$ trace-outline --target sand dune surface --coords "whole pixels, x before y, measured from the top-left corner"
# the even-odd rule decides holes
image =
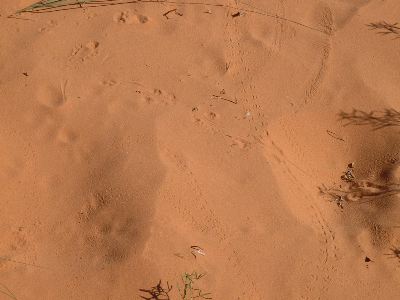
[[[35,2],[31,0],[3,0],[0,9],[0,184],[0,299],[172,299],[263,300],[276,299],[400,299],[400,134],[400,51],[399,2],[395,0],[303,0],[127,1],[123,0],[69,1],[14,14]]]

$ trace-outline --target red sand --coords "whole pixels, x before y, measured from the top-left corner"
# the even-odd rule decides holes
[[[6,17],[34,1],[3,0],[0,9],[0,230],[0,299],[34,300],[39,299],[139,299],[150,294],[138,290],[151,288],[162,280],[162,286],[172,285],[170,299],[179,299],[180,275],[194,271],[207,274],[195,283],[216,300],[299,299],[400,299],[400,242],[398,185],[400,178],[398,164],[400,140],[398,114],[368,115],[371,110],[400,109],[400,40],[395,32],[384,36],[366,25],[382,21],[399,22],[400,1],[325,0],[219,1],[231,8],[202,5],[182,5],[162,3],[136,3],[21,16],[29,21]],[[354,162],[355,182],[345,182],[340,178],[350,162]],[[330,196],[319,194],[318,186],[343,190]],[[204,249],[205,255],[192,256],[190,247],[196,245]],[[278,18],[247,12],[256,8]],[[372,130],[389,122],[393,126]],[[352,113],[353,108],[368,114]],[[281,18],[303,23],[305,27]]]

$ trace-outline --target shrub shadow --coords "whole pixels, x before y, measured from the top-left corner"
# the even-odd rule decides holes
[[[360,110],[354,109],[350,113],[342,111],[338,114],[339,116],[339,120],[346,122],[345,126],[352,125],[365,125],[372,126],[373,130],[377,130],[382,129],[388,127],[400,126],[400,112],[394,109],[390,108],[391,109],[386,109],[382,111],[373,111],[367,112]]]
[[[400,38],[400,27],[399,27],[397,22],[395,23],[388,23],[384,21],[382,21],[380,22],[371,23],[367,24],[370,30],[375,30],[377,34],[384,35],[390,35],[394,36],[394,40]]]

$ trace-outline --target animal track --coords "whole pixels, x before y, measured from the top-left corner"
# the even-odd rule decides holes
[[[231,146],[235,147],[239,147],[241,149],[249,149],[251,146],[251,142],[247,140],[240,138],[232,138],[232,144]]]
[[[278,54],[282,48],[284,41],[289,38],[294,34],[290,29],[286,23],[287,22],[277,19],[273,23],[273,25],[251,28],[249,35],[250,40],[257,44],[262,45],[271,54]],[[286,10],[285,6],[280,0],[276,5],[274,13],[285,18],[286,16],[285,12]]]
[[[6,234],[2,239],[3,243],[0,243],[0,267],[6,267],[8,264],[10,267],[14,267],[18,265],[28,265],[25,263],[19,261],[18,257],[26,256],[32,250],[32,246],[29,239],[29,234],[23,227],[19,227],[14,229],[9,230]]]
[[[74,139],[71,132],[67,133],[65,129],[60,129],[63,118],[60,108],[65,104],[66,100],[65,94],[62,86],[58,88],[48,85],[44,85],[37,88],[35,98],[39,105],[36,105],[32,111],[27,114],[26,119],[30,127],[34,129],[34,136],[42,140],[47,141],[57,139],[63,143],[69,143]]]
[[[175,152],[164,145],[160,145],[162,153],[169,162],[171,162],[176,170],[177,176],[182,176],[182,181],[189,194],[193,197],[194,201],[189,204],[178,196],[172,205],[177,214],[186,222],[191,226],[200,232],[212,234],[218,241],[222,250],[226,256],[226,262],[235,277],[242,286],[251,287],[246,292],[245,299],[262,299],[254,283],[253,275],[247,272],[243,264],[242,254],[238,252],[229,240],[229,236],[231,236],[231,229],[222,222],[211,208],[206,196],[204,196],[202,188],[191,168],[190,164],[185,158],[183,154]]]
[[[102,85],[110,87],[115,86],[117,83],[115,80],[111,79],[107,80],[103,80],[101,83]]]
[[[129,211],[118,205],[118,201],[124,201],[119,196],[115,198],[107,193],[96,193],[91,195],[80,211],[80,216],[77,218],[84,228],[85,235],[80,239],[84,249],[88,250],[87,255],[93,252],[97,254],[93,257],[93,262],[98,265],[114,263],[121,263],[127,259],[132,249],[137,243],[138,235],[136,228],[137,221],[129,215]]]
[[[331,39],[328,37],[322,45],[321,50],[321,56],[319,64],[319,68],[314,77],[309,84],[309,85],[305,92],[305,102],[307,103],[315,96],[321,85],[325,77],[325,75],[328,65],[332,46],[331,45]],[[320,10],[318,18],[320,23],[323,28],[324,32],[328,34],[329,36],[333,33],[334,29],[334,16],[332,12],[328,7],[324,7],[324,8]]]
[[[74,132],[69,129],[65,128],[61,128],[58,133],[57,136],[58,141],[63,144],[70,144],[76,140],[77,136]]]
[[[97,41],[94,40],[90,41],[84,45],[80,45],[74,48],[70,57],[70,60],[77,60],[83,62],[98,55],[100,43]]]
[[[0,157],[3,157],[8,159],[0,159],[0,180],[4,178],[9,178],[7,179],[15,178],[17,175],[22,173],[24,168],[24,164],[21,159],[22,158],[14,157],[12,155],[7,152],[0,152]],[[8,153],[6,157],[6,154],[3,153]]]
[[[62,93],[60,89],[57,89],[51,86],[39,86],[36,92],[36,98],[38,102],[45,106],[50,108],[54,108],[62,105],[64,101]]]
[[[155,104],[170,105],[175,104],[176,100],[176,96],[174,94],[166,92],[156,88],[152,89],[141,88],[136,90],[137,94],[141,95],[140,99],[143,104]]]
[[[18,231],[13,232],[13,237],[12,237],[10,246],[10,250],[15,251],[19,251],[25,249],[27,246],[27,240],[23,231],[22,230],[18,230]]]
[[[41,27],[37,30],[40,32],[44,32],[49,31],[54,28],[58,25],[57,21],[53,20],[49,20],[51,21],[48,21],[46,25],[42,27]]]
[[[91,194],[89,198],[85,204],[83,206],[80,212],[81,217],[84,221],[88,221],[92,218],[103,208],[109,204],[110,200],[108,197],[100,193],[94,193],[96,194]]]
[[[114,15],[114,19],[113,17],[114,22],[122,24],[144,24],[148,22],[149,20],[150,19],[146,16],[138,14],[133,14],[129,11],[123,11],[125,12],[120,12]]]
[[[318,232],[318,238],[320,245],[319,249],[320,253],[319,257],[320,267],[323,274],[327,274],[315,279],[315,283],[318,283],[322,292],[327,292],[329,288],[329,283],[330,279],[329,274],[335,273],[336,271],[335,263],[337,259],[337,252],[338,248],[335,239],[335,233],[331,228],[328,222],[325,218],[322,210],[319,208],[317,200],[308,191],[299,179],[298,175],[296,175],[297,171],[301,171],[301,176],[309,175],[288,159],[282,149],[278,147],[272,139],[268,135],[265,139],[266,149],[265,147],[267,159],[274,157],[275,161],[270,159],[269,160],[273,168],[280,171],[276,173],[279,181],[285,182],[290,181],[291,183],[288,188],[296,192],[294,194],[304,195],[304,203],[309,209],[309,219],[313,228]],[[307,287],[311,290],[315,288],[311,286]]]

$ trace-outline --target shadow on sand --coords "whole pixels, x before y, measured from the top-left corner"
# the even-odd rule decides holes
[[[396,247],[392,247],[391,249],[390,247],[390,253],[384,254],[390,258],[392,258],[397,259],[400,263],[400,248]]]
[[[371,23],[367,24],[370,30],[374,30],[377,34],[394,36],[394,40],[400,38],[400,28],[397,23],[388,23],[384,21],[382,21],[380,22]]]
[[[388,127],[400,126],[400,112],[394,109],[386,109],[383,111],[374,111],[366,112],[361,110],[353,109],[353,111],[348,113],[343,111],[339,112],[339,120],[346,122],[345,126],[352,125],[366,125],[370,126],[375,130],[382,129]]]

